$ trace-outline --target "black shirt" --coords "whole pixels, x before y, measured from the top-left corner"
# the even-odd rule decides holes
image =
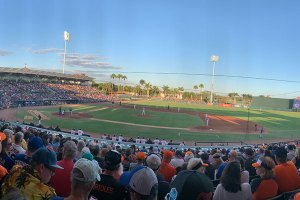
[[[89,196],[93,196],[93,197],[98,199],[99,200],[121,200],[130,199],[129,193],[125,188],[124,186],[123,186],[114,179],[113,176],[102,174],[101,175],[101,181],[97,181],[92,190]]]

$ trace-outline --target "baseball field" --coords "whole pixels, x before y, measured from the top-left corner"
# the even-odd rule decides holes
[[[47,127],[51,125],[54,127],[58,125],[62,129],[67,130],[74,129],[80,129],[96,137],[102,134],[119,135],[121,134],[126,137],[134,137],[157,138],[176,141],[188,141],[192,142],[196,141],[209,142],[238,142],[243,141],[247,143],[257,143],[277,141],[295,140],[299,138],[300,122],[299,124],[300,113],[284,111],[258,110],[243,108],[228,108],[166,101],[152,100],[142,101],[112,104],[110,103],[77,105],[62,105],[61,108],[65,111],[64,115],[58,115],[59,106],[45,107],[36,107],[15,109],[13,113],[20,121],[33,122],[37,123],[39,113],[42,117],[42,124]],[[263,138],[259,138],[259,134],[262,126],[264,130]],[[206,126],[206,113],[208,117],[208,126]],[[143,107],[145,111],[145,115],[142,114]],[[69,112],[72,107],[72,114]]]

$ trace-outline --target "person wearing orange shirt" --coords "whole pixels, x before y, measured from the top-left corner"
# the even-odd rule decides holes
[[[274,171],[277,178],[277,182],[279,187],[279,191],[282,192],[287,192],[292,191],[298,189],[300,189],[300,178],[298,174],[297,168],[295,166],[293,162],[289,161],[287,163],[287,152],[285,148],[283,147],[278,147],[280,148],[276,149],[275,155],[275,159],[278,164],[273,170]]]
[[[260,176],[259,178],[256,178],[251,181],[250,186],[251,184],[252,196],[253,200],[262,200],[271,198],[276,196],[278,192],[278,185],[273,171],[272,170],[275,166],[275,164],[272,158],[268,157],[260,157],[257,161],[251,165],[256,168],[256,174]]]
[[[172,179],[172,177],[176,174],[176,170],[170,163],[171,160],[173,156],[173,152],[168,150],[167,150],[163,152],[163,159],[161,165],[159,169],[159,173],[161,173],[166,181],[170,183]]]

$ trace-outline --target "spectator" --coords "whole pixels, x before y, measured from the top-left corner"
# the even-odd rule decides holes
[[[79,140],[77,146],[77,150],[75,158],[75,160],[79,160],[78,159],[82,158],[83,153],[82,150],[85,146],[86,145],[84,141],[83,140]]]
[[[0,154],[0,164],[4,167],[9,171],[13,167],[14,163],[14,158],[13,160],[14,155],[10,154],[12,153],[12,143],[11,136],[10,134],[6,134],[5,133],[6,137],[5,139],[1,141],[2,148]],[[5,129],[4,132],[4,134],[6,130],[8,130],[9,129]]]
[[[228,161],[223,163],[222,163],[218,169],[218,170],[216,174],[216,178],[219,179],[221,176],[224,169],[229,162],[235,161],[238,155],[236,150],[231,150],[228,155]]]
[[[71,172],[74,166],[74,162],[73,161],[75,157],[77,149],[76,146],[75,142],[71,141],[68,141],[64,143],[63,148],[63,153],[62,151],[63,156],[63,160],[59,161],[58,160],[58,165],[64,168],[64,170],[55,170],[55,175],[53,176],[52,177],[50,181],[50,185],[54,188],[58,196],[64,197],[68,197],[71,191]]]
[[[172,152],[168,150],[164,151],[162,163],[160,167],[159,171],[163,176],[166,181],[170,183],[172,178],[176,173],[176,169],[171,165],[170,166],[170,162],[173,156],[173,152]]]
[[[237,159],[236,160],[240,162],[241,170],[241,183],[249,183],[249,173],[246,169],[245,171],[245,165],[244,161],[245,162],[243,158],[241,156],[237,156]]]
[[[35,151],[42,147],[43,147],[43,142],[41,138],[36,136],[33,136],[35,137],[30,138],[28,142],[28,147],[26,152],[24,153],[26,154],[17,154],[15,157],[14,163],[18,165],[23,166],[29,165],[32,159],[32,156]]]
[[[119,177],[122,173],[123,170],[121,162],[121,156],[118,152],[114,151],[110,151],[106,153],[105,158],[105,165],[103,174],[99,175],[101,176],[101,180],[96,182],[90,194],[90,196],[92,196],[100,200],[119,200],[128,199],[129,194],[127,192],[124,186],[123,186],[119,183],[117,181],[115,177]]]
[[[287,152],[288,150],[287,157],[287,161],[291,161],[295,156],[295,145],[289,144],[287,147]]]
[[[183,200],[211,200],[212,197],[213,187],[211,180],[204,174],[194,170],[185,170],[178,173],[178,174],[170,186],[171,188],[170,192],[167,195],[166,199]]]
[[[64,169],[58,165],[57,166],[56,159],[56,154],[52,151],[45,148],[40,148],[34,153],[32,157],[32,161],[30,165],[22,167],[18,165],[14,166],[2,185],[2,194],[6,194],[12,187],[18,188],[28,199],[35,199],[50,198],[56,196],[55,190],[51,187],[46,184],[50,181],[51,176],[55,173],[55,168]]]
[[[256,171],[254,167],[251,165],[256,162],[255,158],[254,157],[254,152],[252,148],[248,148],[246,149],[245,150],[245,171],[246,169],[249,173],[249,176],[254,176],[256,175]]]
[[[182,151],[180,150],[176,150],[174,158],[173,157],[170,163],[173,167],[178,168],[176,167],[181,167],[183,165],[184,161],[182,157]]]
[[[213,163],[212,163],[215,169],[214,178],[215,179],[216,179],[216,175],[218,170],[219,170],[219,168],[224,162],[222,158],[220,153],[215,153],[213,156]]]
[[[8,172],[7,169],[0,164],[0,182],[4,176],[7,175]],[[0,153],[2,150],[2,143],[1,145],[2,140],[5,140],[6,139],[6,135],[2,132],[0,132]]]
[[[84,199],[88,199],[88,196],[94,186],[96,181],[100,181],[100,177],[95,168],[95,165],[90,161],[84,158],[80,158],[75,164],[73,169],[71,173],[71,194],[64,200]]]
[[[300,188],[300,180],[297,169],[294,164],[290,161],[287,161],[287,152],[285,148],[283,147],[278,147],[276,150],[275,154],[275,158],[278,165],[273,169],[277,178],[278,187],[280,192],[286,192],[298,189]]]
[[[261,177],[252,180],[251,183],[251,188],[253,195],[253,200],[262,200],[271,198],[276,196],[278,192],[278,187],[274,173],[272,170],[275,166],[275,164],[271,157],[260,157],[257,162],[252,164],[256,169],[256,173]]]
[[[250,183],[242,183],[241,185],[241,175],[240,170],[241,172],[240,163],[237,161],[230,161],[226,166],[223,173],[222,174],[221,180],[216,189],[213,198],[213,200],[220,200],[224,199],[237,200],[251,200],[252,198],[251,188],[249,184]]]
[[[144,166],[140,166],[136,168],[133,171],[125,173],[121,176],[121,182],[126,185],[130,186],[130,192],[131,200],[155,200],[157,199],[158,189],[158,182],[155,174],[151,168]]]
[[[295,165],[298,170],[300,167],[300,148],[299,146],[296,150],[295,156],[292,160],[292,161]]]
[[[142,166],[144,165],[144,161],[146,157],[145,153],[141,152],[138,152],[136,156],[136,158],[137,162],[133,163],[130,163],[129,171],[130,169],[130,171],[134,169],[134,168],[138,166]]]
[[[205,170],[205,174],[212,180],[214,180],[214,174],[215,170],[214,166],[210,164],[208,160],[209,158],[209,154],[205,152],[201,154],[200,157],[202,159],[203,163],[204,163],[208,165]]]
[[[193,152],[189,151],[188,150],[185,154],[184,158],[184,162],[188,163],[191,158],[194,158],[194,156]]]
[[[14,155],[15,154],[25,154],[26,151],[22,148],[22,143],[24,135],[22,132],[17,132],[15,135],[14,141],[15,141],[12,145]]]
[[[158,171],[159,168],[161,164],[161,159],[155,154],[150,154],[146,159],[145,165],[152,169],[156,175],[158,182],[158,200],[164,200],[164,198],[169,191],[170,190],[169,185],[169,183],[165,181],[163,176]]]

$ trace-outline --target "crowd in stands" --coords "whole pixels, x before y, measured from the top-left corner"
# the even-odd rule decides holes
[[[0,107],[6,108],[9,107],[17,102],[22,101],[49,100],[77,100],[83,103],[91,103],[105,101],[113,101],[112,97],[106,95],[96,88],[93,88],[89,86],[78,85],[66,84],[57,84],[37,82],[12,81],[8,80],[2,80],[0,83]]]
[[[122,148],[117,142],[109,144],[100,143],[96,140],[74,139],[71,134],[66,136],[50,134],[39,129],[16,126],[13,127],[4,123],[0,128],[0,165],[1,199],[65,199],[132,200],[162,200],[166,199],[179,200],[217,200],[221,199],[254,200],[268,199],[285,194],[293,195],[295,199],[300,199],[297,191],[300,187],[300,178],[297,170],[300,166],[300,147],[296,144],[274,145],[264,145],[258,148],[242,147],[230,149],[222,148],[213,148],[206,150],[200,148],[190,149],[183,146],[176,149],[159,149],[155,144],[147,148],[141,148],[134,143],[128,148]]]

